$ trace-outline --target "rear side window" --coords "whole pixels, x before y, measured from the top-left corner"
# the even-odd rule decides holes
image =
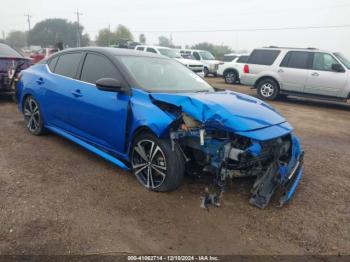
[[[137,47],[136,50],[141,51],[145,50],[144,49],[144,47]]]
[[[293,68],[300,69],[308,69],[310,66],[311,53],[310,52],[296,51],[289,51],[285,57],[284,58],[280,66],[283,67]]]
[[[268,65],[272,65],[278,56],[280,52],[279,50],[254,50],[249,57],[248,62],[249,64]]]
[[[237,58],[237,63],[247,63],[249,56],[240,56],[238,60]]]
[[[57,56],[53,58],[48,62],[49,69],[50,67],[51,72],[54,72],[55,68],[56,65],[59,57]]]
[[[155,49],[151,48],[147,48],[147,52],[156,53],[157,53]]]
[[[54,72],[57,74],[68,77],[73,78],[77,75],[76,74],[80,61],[81,57],[81,53],[67,53],[69,54],[64,54],[60,56],[56,65],[55,70]]]
[[[81,75],[81,81],[82,81],[94,84],[96,83],[96,81],[102,78],[111,78],[120,79],[120,76],[114,65],[106,58],[100,55],[89,53],[86,57],[83,67]]]

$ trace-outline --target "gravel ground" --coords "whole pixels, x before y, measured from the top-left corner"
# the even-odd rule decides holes
[[[143,189],[129,172],[125,172],[74,144],[53,134],[40,137],[31,136],[25,129],[23,120],[14,103],[6,98],[0,98],[0,254],[128,254],[132,253],[175,254],[350,254],[350,112],[350,105],[306,100],[294,98],[270,103],[284,115],[295,128],[305,150],[305,174],[292,202],[283,208],[277,208],[277,199],[273,199],[268,208],[261,210],[248,204],[250,187],[253,181],[248,179],[235,180],[228,188],[221,207],[204,210],[198,206],[208,180],[186,178],[182,187],[174,193],[153,193]],[[246,86],[226,86],[221,78],[208,78],[213,85],[251,94],[255,93]]]

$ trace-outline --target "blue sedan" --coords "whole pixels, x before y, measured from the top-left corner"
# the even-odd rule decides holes
[[[291,200],[303,173],[303,152],[290,124],[277,111],[267,104],[255,98],[235,92],[215,89],[204,80],[185,66],[174,60],[154,54],[123,49],[105,48],[77,48],[62,51],[22,72],[17,86],[18,92],[19,109],[23,114],[27,129],[32,135],[40,135],[49,130],[77,143],[87,149],[125,169],[130,169],[143,187],[155,191],[173,191],[181,185],[185,172],[196,170],[212,173],[215,182],[222,190],[228,180],[237,177],[255,177],[250,203],[261,208],[265,208],[275,191],[281,191],[280,205]]]

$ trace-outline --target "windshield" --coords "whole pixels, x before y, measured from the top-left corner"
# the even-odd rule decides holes
[[[205,60],[215,60],[215,58],[210,52],[206,51],[203,51],[199,52],[202,59]]]
[[[180,53],[175,50],[171,49],[166,49],[160,48],[158,49],[161,54],[170,58],[181,58],[181,57]]]
[[[136,81],[140,86],[143,89],[150,92],[201,92],[214,91],[214,89],[205,81],[199,76],[175,60],[150,57],[126,56],[117,56],[127,68]]]
[[[334,53],[335,56],[349,69],[350,69],[350,62],[343,54],[339,53]]]

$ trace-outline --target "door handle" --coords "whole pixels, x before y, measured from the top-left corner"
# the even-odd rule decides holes
[[[320,75],[316,72],[312,73],[312,76],[318,76]]]
[[[73,96],[77,97],[81,97],[82,95],[80,90],[78,88],[77,90],[70,92],[74,95]]]
[[[278,72],[279,73],[283,73],[285,71],[283,69],[279,69]]]
[[[44,81],[42,77],[38,78],[37,82],[36,80],[37,84],[41,85],[44,84]]]

